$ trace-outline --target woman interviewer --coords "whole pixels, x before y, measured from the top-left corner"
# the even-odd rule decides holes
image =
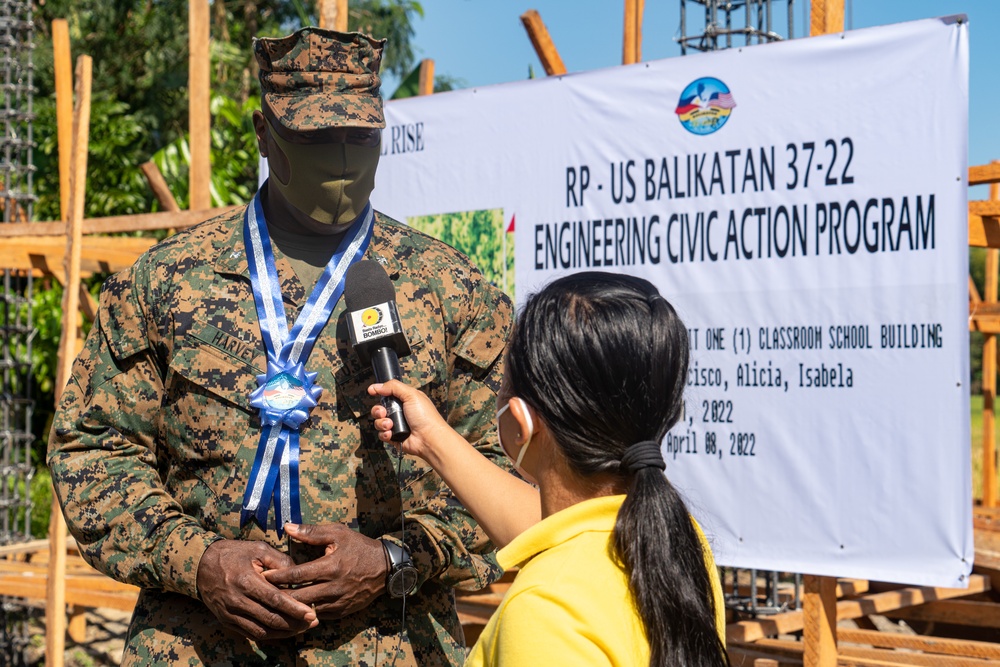
[[[501,566],[521,569],[465,664],[501,667],[520,665],[589,665],[716,666],[727,664],[721,591],[709,546],[667,477],[659,443],[681,416],[689,350],[686,329],[673,309],[650,282],[635,277],[591,271],[560,278],[529,298],[519,315],[507,348],[505,376],[498,398],[498,433],[502,447],[524,477],[537,484],[537,489],[491,464],[449,427],[424,394],[397,381],[369,387],[370,394],[400,398],[412,433],[401,449],[426,460],[441,475],[498,546]],[[388,441],[391,422],[381,405],[371,410],[381,439]]]

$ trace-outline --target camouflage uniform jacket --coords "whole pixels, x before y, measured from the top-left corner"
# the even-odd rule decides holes
[[[365,390],[375,377],[350,348],[341,298],[306,364],[325,391],[301,429],[300,495],[304,523],[344,523],[368,536],[405,540],[420,574],[420,588],[406,603],[406,635],[400,643],[401,603],[382,595],[367,610],[320,626],[294,639],[258,645],[225,630],[196,596],[197,569],[204,550],[216,539],[264,540],[283,551],[289,547],[273,530],[239,526],[240,508],[259,439],[260,422],[248,399],[265,367],[265,354],[250,286],[241,211],[200,224],[150,249],[134,266],[104,282],[98,318],[76,363],[55,417],[48,457],[58,497],[84,558],[111,577],[143,588],[126,640],[125,664],[346,665],[433,665],[463,662],[464,641],[451,587],[478,589],[499,577],[492,544],[438,476],[419,459],[404,457],[399,475],[394,450],[377,438],[368,413],[374,402]],[[511,321],[511,301],[454,249],[378,214],[366,258],[379,260],[391,278],[412,354],[400,360],[405,381],[426,391],[452,426],[495,462],[504,461],[492,426],[504,348]],[[275,250],[289,326],[308,297],[286,258]],[[407,519],[405,536],[400,530],[400,503]]]

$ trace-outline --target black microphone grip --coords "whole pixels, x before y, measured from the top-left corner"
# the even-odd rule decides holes
[[[380,384],[393,379],[401,379],[401,373],[397,353],[392,347],[379,347],[372,353],[371,360],[376,379]],[[391,441],[399,443],[404,441],[412,434],[406,420],[402,404],[394,395],[381,398],[381,404],[386,408],[387,416],[392,419],[393,423],[391,434]]]

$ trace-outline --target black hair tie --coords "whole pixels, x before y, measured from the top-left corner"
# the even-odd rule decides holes
[[[660,442],[654,441],[641,441],[626,448],[620,463],[620,468],[632,474],[649,467],[654,467],[665,471],[666,465],[662,455]]]

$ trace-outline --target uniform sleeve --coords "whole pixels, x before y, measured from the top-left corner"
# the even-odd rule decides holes
[[[159,588],[196,597],[197,568],[205,549],[220,537],[201,528],[193,518],[185,515],[179,503],[166,492],[157,469],[157,422],[163,391],[163,379],[150,336],[149,324],[132,277],[141,273],[136,267],[105,282],[101,295],[99,313],[60,400],[50,434],[48,459],[55,490],[68,524],[84,558],[95,567],[115,579],[141,587]]]
[[[503,373],[503,354],[512,323],[512,304],[502,291],[480,278],[472,289],[452,347],[456,361],[447,383],[447,398],[442,409],[449,424],[485,456],[504,469],[512,470],[497,441],[494,422],[496,396]],[[499,578],[503,571],[495,560],[495,547],[467,510],[463,507],[436,473],[429,471],[413,483],[424,487],[413,489],[413,498],[431,498],[430,502],[405,511],[407,526],[405,542],[418,569],[420,584],[432,578],[447,586],[476,591]],[[404,536],[398,532],[387,537],[401,542]]]

